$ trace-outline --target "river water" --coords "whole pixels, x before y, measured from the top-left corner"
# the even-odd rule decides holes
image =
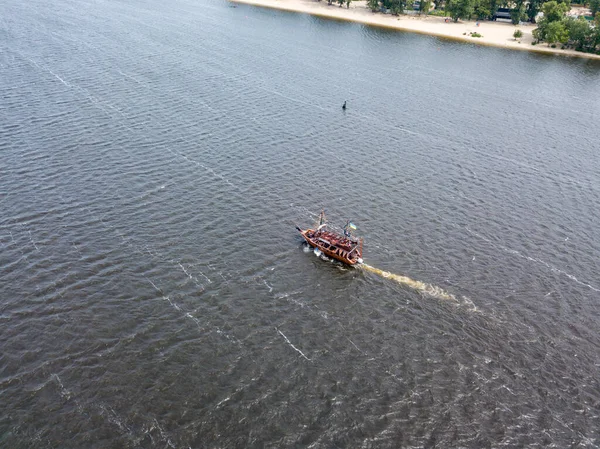
[[[482,47],[213,0],[54,0],[3,0],[0,11],[0,448],[369,448],[600,447],[600,211],[600,175],[598,133],[600,117],[600,63]],[[334,226],[351,219],[364,239],[365,268],[351,269],[317,257],[303,245],[294,225],[311,226],[323,207]]]

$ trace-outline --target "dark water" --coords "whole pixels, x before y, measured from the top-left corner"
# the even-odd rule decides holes
[[[221,1],[3,0],[0,11],[0,448],[199,448],[600,447],[600,229],[600,175],[598,133],[600,117],[600,63],[485,48],[246,6],[233,8]],[[410,278],[400,282],[363,269],[348,269],[314,256],[303,247],[294,225],[310,226],[323,206],[338,225],[351,218],[365,238],[364,259],[371,266]],[[416,280],[444,290],[419,289]]]

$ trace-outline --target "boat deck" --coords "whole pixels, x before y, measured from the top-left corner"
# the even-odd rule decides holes
[[[362,250],[360,241],[351,239],[336,233],[329,231],[308,229],[303,231],[299,229],[306,241],[312,246],[318,249],[328,256],[350,265],[353,265],[362,261]]]

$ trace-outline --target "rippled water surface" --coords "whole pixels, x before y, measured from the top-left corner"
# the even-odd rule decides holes
[[[600,118],[600,65],[590,61],[506,51],[240,5],[235,8],[219,0],[53,0],[3,0],[0,9],[0,448],[197,448],[600,447],[600,177],[598,133]],[[322,206],[334,225],[351,218],[364,238],[365,268],[353,270],[317,257],[304,246],[294,226],[312,225]]]

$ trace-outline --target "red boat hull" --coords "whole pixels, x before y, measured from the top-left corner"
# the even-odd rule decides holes
[[[321,233],[318,231],[311,229],[303,230],[297,227],[302,236],[311,247],[317,248],[326,255],[343,263],[351,266],[362,262],[362,240],[353,247],[349,247],[348,244],[340,244],[339,240],[334,241],[335,236],[330,233]],[[350,241],[342,237],[345,243],[351,243]]]

